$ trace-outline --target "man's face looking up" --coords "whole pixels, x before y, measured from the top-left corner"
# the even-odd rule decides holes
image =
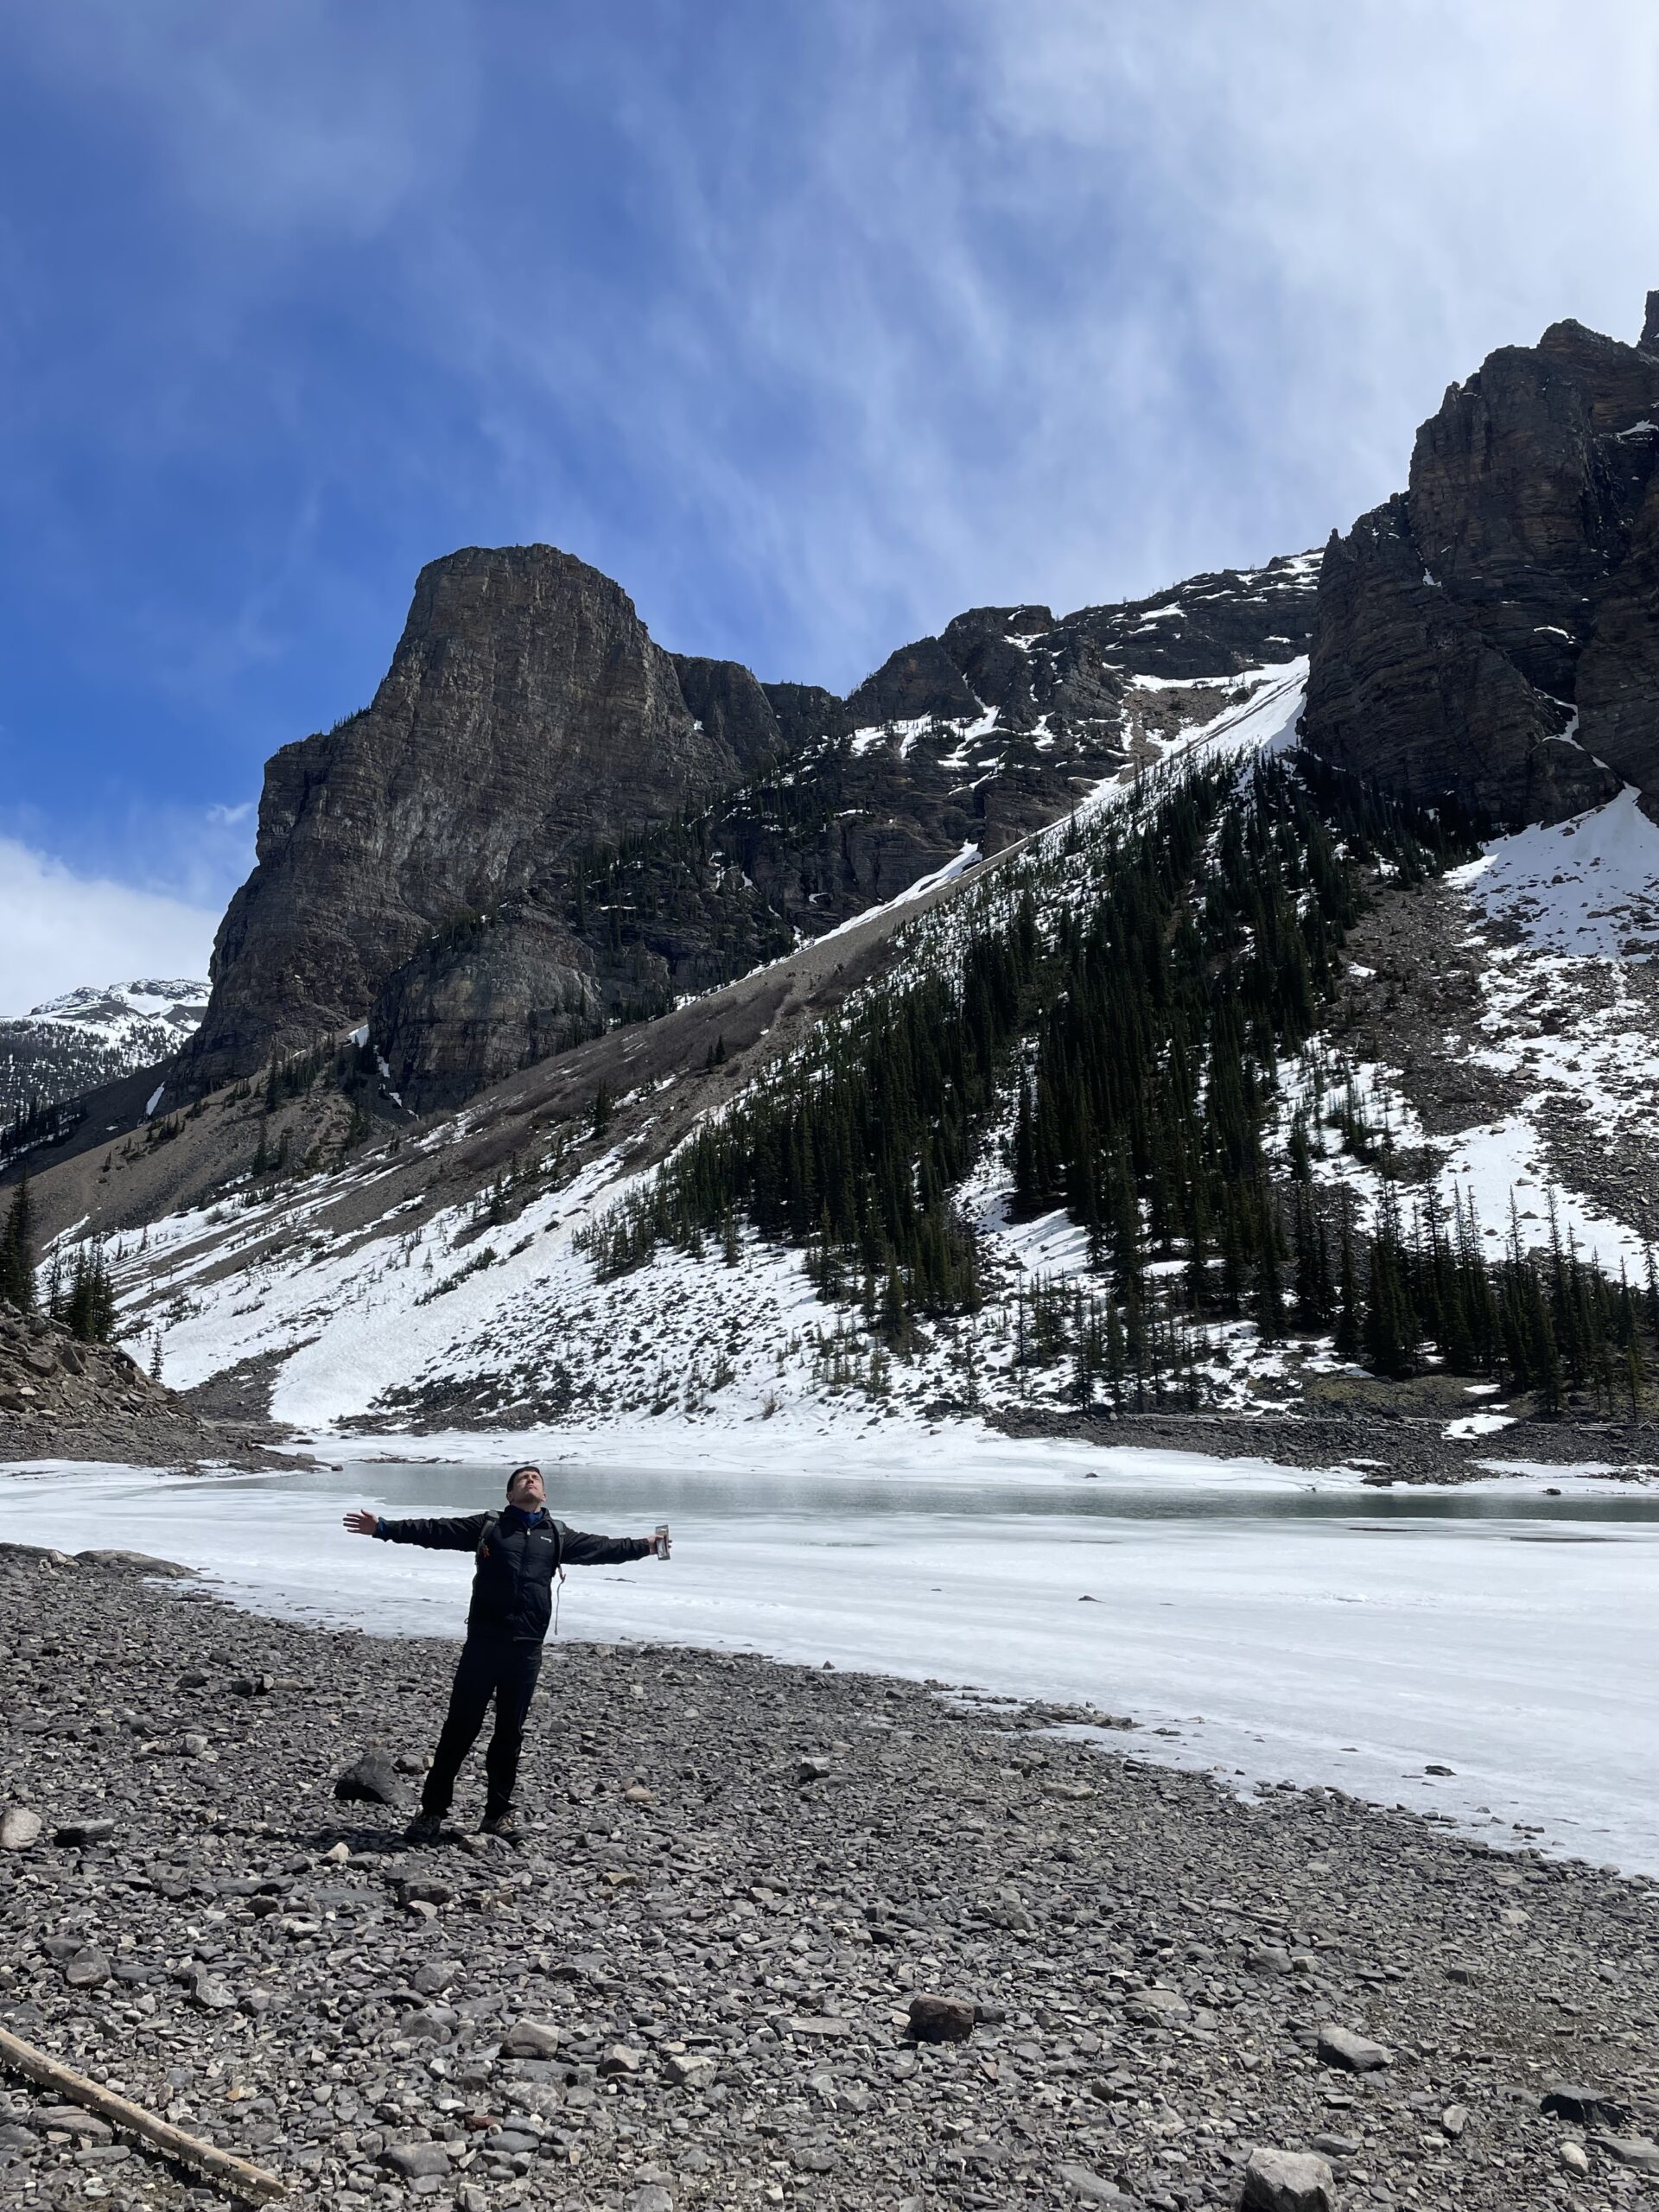
[[[510,1478],[507,1493],[509,1504],[532,1512],[545,1503],[545,1492],[543,1478],[539,1470],[533,1467],[522,1467],[513,1471]]]

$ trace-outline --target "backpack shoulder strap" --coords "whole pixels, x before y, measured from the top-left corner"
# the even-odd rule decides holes
[[[475,1554],[476,1560],[480,1563],[487,1557],[489,1544],[499,1525],[500,1516],[497,1515],[490,1517],[486,1522],[480,1535]]]

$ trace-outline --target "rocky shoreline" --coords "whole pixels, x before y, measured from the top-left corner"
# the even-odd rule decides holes
[[[0,1465],[49,1458],[177,1467],[213,1464],[245,1469],[294,1465],[294,1457],[268,1448],[281,1433],[268,1422],[219,1418],[152,1377],[122,1344],[78,1341],[65,1326],[39,1313],[25,1314],[0,1297]]]
[[[1019,2204],[1339,2207],[1659,2204],[1659,1885],[1522,1851],[1501,1855],[1435,1821],[1288,1785],[1240,1798],[1222,1778],[1146,1764],[1122,1733],[1056,1732],[1107,1716],[951,1696],[936,1686],[658,1646],[552,1646],[525,1760],[529,1838],[404,1848],[399,1808],[337,1799],[335,1780],[371,1746],[406,1805],[440,1718],[454,1647],[322,1630],[245,1614],[118,1554],[81,1556],[0,1548],[0,2024],[327,2206],[651,2211],[773,2204],[1001,2212]],[[0,2204],[183,2207],[213,2194],[46,2094],[0,2076]],[[956,1997],[963,2042],[917,2043],[907,2031],[916,1996]]]
[[[1659,1471],[1659,1422],[1518,1419],[1483,1435],[1446,1438],[1446,1417],[1404,1418],[1365,1412],[1311,1414],[1177,1413],[1110,1415],[1033,1408],[1006,1409],[987,1416],[987,1426],[1015,1439],[1048,1438],[1102,1446],[1187,1451],[1224,1459],[1263,1459],[1309,1471],[1344,1465],[1362,1469],[1363,1480],[1376,1484],[1456,1485],[1493,1478],[1495,1462],[1567,1468],[1593,1466],[1610,1482],[1643,1481]]]

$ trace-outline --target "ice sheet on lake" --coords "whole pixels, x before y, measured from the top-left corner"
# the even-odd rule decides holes
[[[1138,1756],[1219,1768],[1236,1778],[1338,1783],[1358,1796],[1454,1815],[1497,1841],[1519,1841],[1515,1822],[1542,1830],[1534,1840],[1592,1859],[1659,1873],[1659,1692],[1652,1663],[1659,1523],[1634,1520],[1526,1521],[1491,1500],[1485,1519],[1402,1518],[1366,1494],[1299,1502],[1294,1492],[1013,1484],[811,1478],[562,1465],[551,1470],[556,1510],[576,1525],[621,1531],[668,1517],[678,1535],[674,1562],[572,1574],[563,1604],[567,1634],[741,1648],[1127,1712],[1143,1724],[1122,1746]],[[0,1480],[0,1535],[71,1549],[111,1542],[195,1565],[230,1592],[287,1613],[397,1633],[456,1634],[465,1612],[466,1561],[346,1537],[339,1519],[351,1503],[411,1512],[476,1506],[497,1497],[500,1464],[397,1468],[360,1462],[324,1475],[193,1480],[104,1469]]]

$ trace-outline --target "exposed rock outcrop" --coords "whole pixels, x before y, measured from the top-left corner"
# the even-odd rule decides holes
[[[763,746],[746,723],[739,752],[688,709],[672,659],[652,642],[625,592],[595,570],[551,547],[461,550],[423,569],[391,667],[370,707],[325,734],[283,748],[267,766],[254,873],[232,900],[214,948],[212,1001],[188,1059],[197,1084],[248,1071],[267,1056],[360,1020],[387,978],[435,931],[522,892],[554,861],[596,839],[620,837],[728,789],[762,757]]]
[[[1319,597],[1305,727],[1310,742],[1328,758],[1423,797],[1452,793],[1503,827],[1554,820],[1611,796],[1625,780],[1659,798],[1659,634],[1653,621],[1659,556],[1659,348],[1652,297],[1641,346],[1628,346],[1569,321],[1552,325],[1535,347],[1503,347],[1446,398],[1416,437],[1408,490],[1364,517],[1327,548]]]
[[[604,1013],[585,950],[550,915],[516,900],[491,917],[438,934],[389,977],[378,993],[369,1022],[376,1053],[426,1108],[459,1104],[481,1086],[601,1032]]]
[[[0,1415],[27,1417],[46,1422],[68,1418],[122,1418],[158,1411],[176,1403],[174,1395],[144,1372],[124,1349],[111,1344],[79,1343],[64,1328],[42,1315],[24,1316],[5,1300],[0,1300]]]

